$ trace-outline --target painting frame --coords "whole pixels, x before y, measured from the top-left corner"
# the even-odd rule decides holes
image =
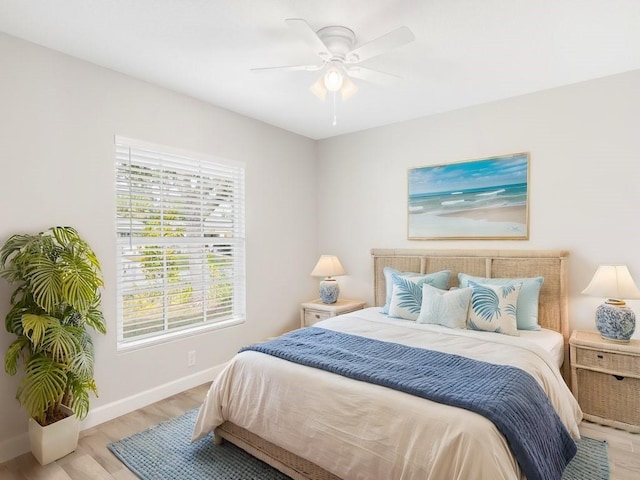
[[[409,168],[407,175],[407,239],[414,240],[529,240],[530,170],[530,152],[515,153],[468,160]]]

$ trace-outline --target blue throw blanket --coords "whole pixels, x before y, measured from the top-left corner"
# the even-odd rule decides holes
[[[561,479],[563,470],[576,453],[576,445],[562,423],[546,395],[532,376],[518,368],[487,363],[460,356],[342,333],[316,327],[311,327],[294,331],[271,341],[244,347],[240,351],[251,350],[275,356],[289,361],[339,374],[354,379],[380,385],[441,403],[466,409],[481,414],[494,423],[505,438],[528,480],[542,480]]]

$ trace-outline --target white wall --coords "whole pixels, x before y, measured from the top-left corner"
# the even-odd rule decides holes
[[[299,323],[299,303],[313,297],[318,283],[308,275],[317,258],[315,180],[316,142],[262,123],[0,33],[0,242],[16,233],[36,233],[54,225],[73,225],[92,245],[102,263],[106,284],[102,297],[109,334],[95,338],[96,378],[101,397],[92,401],[92,415],[101,411],[99,421],[135,406],[128,398],[143,403],[176,389],[210,380],[210,368],[227,361],[242,345],[293,328]],[[241,161],[246,163],[247,299],[247,322],[242,325],[127,353],[116,352],[114,149],[114,134]],[[17,454],[25,447],[26,413],[14,398],[19,379],[0,373],[0,462]],[[3,279],[0,283],[0,318],[5,319],[11,288]],[[3,355],[13,337],[0,328],[0,351]],[[188,350],[197,350],[197,366],[186,367]]]
[[[599,264],[625,263],[640,286],[639,220],[640,196],[640,140],[638,114],[640,110],[640,70],[629,73],[542,92],[320,141],[318,148],[318,193],[320,199],[318,228],[320,251],[336,253],[342,259],[349,276],[340,278],[342,296],[373,301],[371,248],[461,248],[566,249],[570,251],[570,313],[572,328],[594,330],[594,310],[603,300],[580,295]],[[526,241],[407,241],[407,168],[445,163],[517,152],[530,152],[530,239]],[[628,301],[640,319],[640,300]],[[640,338],[640,327],[634,337]]]

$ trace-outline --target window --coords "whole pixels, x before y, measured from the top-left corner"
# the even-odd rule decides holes
[[[190,331],[244,322],[245,310],[244,167],[240,164],[221,159],[172,151],[168,149],[116,136],[116,181],[118,289],[118,346],[125,347]]]

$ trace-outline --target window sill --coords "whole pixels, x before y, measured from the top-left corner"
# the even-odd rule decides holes
[[[160,345],[183,339],[187,337],[193,336],[245,323],[245,318],[242,317],[200,326],[171,332],[156,336],[124,342],[118,342],[117,351],[123,353]]]

